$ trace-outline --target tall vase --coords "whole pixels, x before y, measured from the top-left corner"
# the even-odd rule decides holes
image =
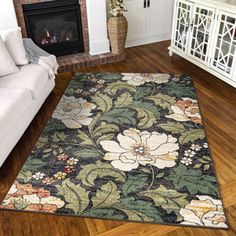
[[[125,16],[118,16],[116,17],[110,17],[108,21],[108,33],[111,45],[112,53],[116,54],[120,54],[124,53],[128,27],[127,18],[126,20]]]

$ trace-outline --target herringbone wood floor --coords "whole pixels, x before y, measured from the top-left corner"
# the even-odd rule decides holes
[[[230,229],[231,230],[219,230],[185,227],[167,226],[151,224],[131,223],[117,221],[88,219],[75,217],[66,217],[51,215],[0,211],[0,236],[90,236],[156,236],[160,235],[179,236],[189,236],[194,235],[201,236],[236,235],[236,90],[218,79],[181,58],[175,56],[172,65],[166,48],[169,44],[168,41],[144,46],[131,48],[127,50],[128,56],[127,61],[109,65],[104,65],[91,68],[87,68],[80,71],[138,72],[152,72],[173,73],[177,74],[182,73],[191,75],[193,77],[208,138],[216,173],[219,183]],[[72,77],[72,73],[58,75],[56,82],[57,84],[55,89],[49,97],[33,121],[0,170],[0,201],[1,201],[13,182],[36,141],[50,117],[64,90]]]

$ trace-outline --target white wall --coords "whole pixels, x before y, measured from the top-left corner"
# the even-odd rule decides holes
[[[13,2],[13,0],[5,0],[1,2],[0,13],[0,30],[3,30],[13,28],[17,26],[17,21],[15,12]]]
[[[89,35],[89,40],[90,54],[93,55],[110,52],[108,36],[107,35],[107,27],[106,6],[106,0],[86,0],[87,10],[88,25]]]

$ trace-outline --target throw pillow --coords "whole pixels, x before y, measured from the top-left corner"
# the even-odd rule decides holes
[[[18,66],[17,68],[12,58],[5,45],[0,35],[0,76],[4,76],[10,74],[15,73],[19,71]]]
[[[29,63],[29,60],[28,62],[26,51],[23,44],[23,41],[20,27],[19,27],[12,29],[8,30],[0,31],[0,35],[1,35],[4,42],[10,54],[16,65],[20,66],[21,65],[25,65]]]

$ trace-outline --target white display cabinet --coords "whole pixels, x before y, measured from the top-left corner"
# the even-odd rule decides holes
[[[175,3],[171,46],[169,47],[170,57],[175,53],[181,56],[209,72],[233,86],[236,87],[236,0],[222,0],[218,1],[214,0],[176,0]]]

